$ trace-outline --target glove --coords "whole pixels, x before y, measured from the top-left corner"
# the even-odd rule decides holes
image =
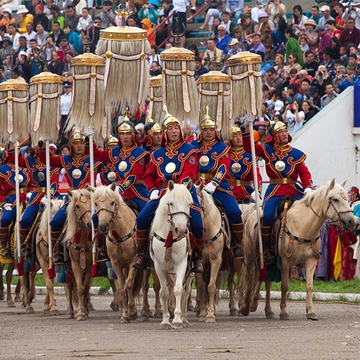
[[[204,190],[210,194],[213,194],[216,189],[216,185],[214,183],[210,182],[205,186]]]
[[[12,204],[10,203],[4,203],[6,204],[2,204],[4,205],[2,206],[4,210],[6,210],[11,211],[12,209]]]
[[[248,123],[252,122],[252,124],[255,120],[255,116],[254,116],[251,114],[245,114],[244,119],[245,117],[245,122]]]
[[[256,199],[256,194],[254,190],[251,194],[251,196],[255,201]],[[262,200],[262,196],[260,191],[258,192],[259,196],[259,200]]]
[[[31,198],[32,194],[33,193],[29,192],[26,194],[26,198],[28,202],[30,198]]]
[[[312,188],[308,187],[304,190],[304,193],[305,195],[312,192],[314,190]]]
[[[156,189],[152,191],[150,195],[150,200],[157,199],[159,196],[159,190]]]
[[[48,201],[46,197],[44,196],[41,200],[41,202],[40,200],[41,205],[46,206],[48,205]]]
[[[94,135],[94,128],[92,126],[88,126],[85,130],[85,134],[86,136],[90,136]]]
[[[66,172],[65,168],[62,168],[60,172],[61,175],[64,176]]]

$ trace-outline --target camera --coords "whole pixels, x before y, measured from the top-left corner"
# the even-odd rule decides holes
[[[323,76],[323,72],[321,71],[320,70],[318,74],[320,74],[318,75],[322,77]]]

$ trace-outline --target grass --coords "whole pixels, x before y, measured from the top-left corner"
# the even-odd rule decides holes
[[[314,292],[335,293],[360,293],[360,279],[356,279],[352,281],[324,281],[314,280],[314,284],[313,288]],[[100,293],[106,292],[110,288],[109,281],[105,278],[99,277],[93,279],[92,286],[100,287]],[[295,280],[291,280],[289,290],[292,292],[306,292],[306,285],[305,281]],[[38,274],[36,277],[36,286],[45,286],[45,282],[42,275]],[[281,291],[281,283],[273,283],[272,288],[273,291]],[[13,285],[16,285],[18,280],[18,276],[14,276],[12,282]],[[266,290],[263,283],[260,290]],[[150,287],[152,287],[152,279],[150,276]],[[4,285],[6,282],[5,276],[3,277]],[[57,286],[63,286],[63,284],[54,284]],[[223,290],[227,288],[226,284],[225,286],[222,286]]]

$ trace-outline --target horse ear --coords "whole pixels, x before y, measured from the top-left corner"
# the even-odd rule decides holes
[[[172,180],[170,180],[168,184],[168,187],[171,192],[174,188],[174,184]]]
[[[330,183],[328,189],[328,191],[333,189],[335,185],[335,178],[333,178]]]
[[[95,192],[96,188],[91,186],[92,185],[88,185],[87,184],[86,189],[91,192]]]
[[[186,186],[189,191],[190,191],[193,185],[192,181],[190,180],[187,184]]]
[[[71,198],[73,195],[72,191],[68,190],[67,191],[68,194]]]
[[[344,180],[340,185],[343,187],[345,187],[347,180]]]
[[[117,184],[113,183],[110,185],[110,189],[113,191],[117,190],[116,189],[116,185]]]

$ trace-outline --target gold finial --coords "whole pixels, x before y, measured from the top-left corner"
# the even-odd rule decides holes
[[[151,117],[150,111],[148,109],[147,112],[147,116],[146,123],[149,124],[154,122],[154,121]]]
[[[124,121],[130,121],[130,119],[128,115],[129,109],[127,106],[125,109]]]
[[[205,109],[205,115],[203,119],[200,123],[200,127],[201,129],[212,128],[216,129],[217,128],[216,123],[209,115],[209,106],[206,106]]]

